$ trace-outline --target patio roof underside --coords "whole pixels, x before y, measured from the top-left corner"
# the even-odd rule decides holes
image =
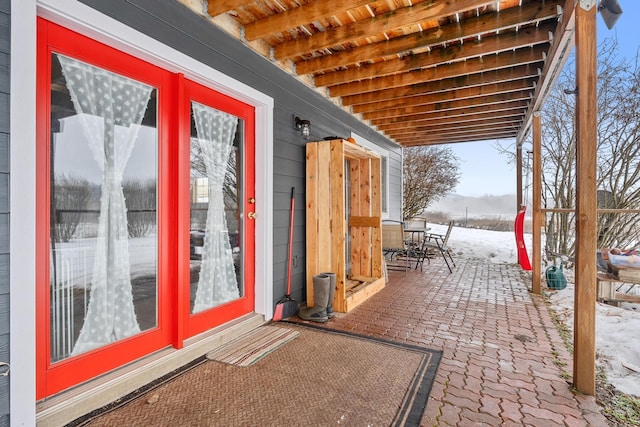
[[[543,1],[513,0],[496,1],[468,0],[445,1],[429,0],[217,0],[208,2],[207,11],[212,21],[241,39],[255,50],[307,83],[402,146],[425,145],[497,139],[514,138],[521,142],[528,129],[533,112],[539,109],[573,45],[574,1]]]

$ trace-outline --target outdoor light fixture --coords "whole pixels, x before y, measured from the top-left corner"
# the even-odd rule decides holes
[[[611,30],[623,12],[617,0],[600,0],[598,5],[598,9],[608,29]]]
[[[294,125],[295,129],[299,130],[304,139],[308,139],[310,135],[310,121],[305,119],[301,119],[295,115],[294,120]]]

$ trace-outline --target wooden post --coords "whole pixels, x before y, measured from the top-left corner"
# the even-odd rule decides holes
[[[520,210],[522,206],[522,201],[523,197],[522,172],[523,161],[522,156],[522,147],[519,141],[516,146],[516,191],[517,202],[516,213]]]
[[[576,120],[576,133],[577,137],[576,152],[576,243],[574,329],[574,367],[573,372],[574,388],[587,395],[595,395],[595,328],[596,282],[597,208],[596,159],[597,161],[596,136],[597,105],[596,100],[597,92],[596,1],[580,0],[576,5],[576,81],[577,85]]]
[[[541,198],[542,187],[541,183],[542,179],[541,150],[541,115],[538,111],[534,112],[532,121],[533,127],[532,133],[533,139],[532,150],[533,154],[532,165],[532,292],[535,294],[541,294],[541,231],[542,225]]]

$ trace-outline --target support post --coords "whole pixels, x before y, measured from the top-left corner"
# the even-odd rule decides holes
[[[589,395],[595,395],[595,327],[596,281],[597,209],[597,184],[596,180],[597,142],[597,105],[596,101],[597,84],[596,6],[594,1],[580,0],[576,5],[576,81],[577,85],[576,118],[576,132],[577,138],[576,153],[576,250],[574,324],[574,361],[573,376],[574,386],[579,392]]]
[[[533,155],[532,164],[532,292],[535,294],[541,294],[541,255],[542,251],[541,244],[541,230],[543,225],[541,208],[542,176],[541,133],[541,115],[539,111],[533,113],[532,125],[533,123],[532,137],[533,135],[532,148]]]
[[[523,165],[522,152],[522,146],[519,141],[516,145],[516,192],[517,202],[516,213],[521,209],[523,202],[523,189],[522,180],[523,176],[522,169]]]

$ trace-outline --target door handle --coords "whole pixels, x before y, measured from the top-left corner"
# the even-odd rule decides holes
[[[256,213],[254,212],[249,212],[247,215],[248,218],[251,219],[256,219]]]

